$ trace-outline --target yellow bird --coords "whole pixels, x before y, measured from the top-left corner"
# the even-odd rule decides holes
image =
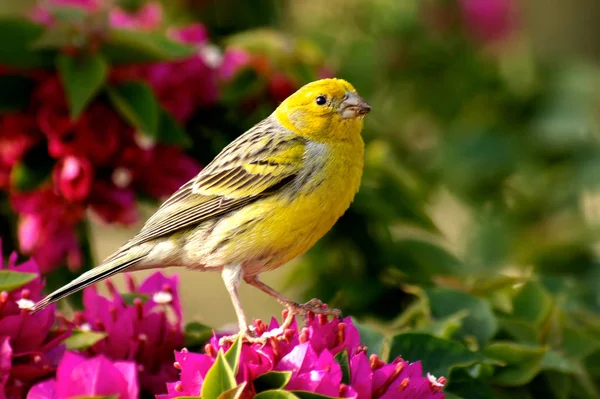
[[[220,154],[194,178],[185,184],[160,206],[156,213],[148,219],[141,231],[101,264],[38,302],[30,311],[35,312],[83,288],[123,271],[182,266],[203,271],[220,271],[236,312],[240,332],[247,341],[256,342],[261,340],[248,325],[238,295],[238,287],[243,280],[272,296],[290,310],[282,329],[287,328],[295,315],[309,312],[339,315],[339,310],[325,309],[317,299],[304,304],[293,302],[259,280],[260,273],[277,268],[310,249],[333,225],[348,208],[359,188],[363,167],[364,144],[361,135],[364,117],[372,108],[360,97],[352,85],[342,79],[323,79],[305,85],[281,103],[274,112],[223,149]]]

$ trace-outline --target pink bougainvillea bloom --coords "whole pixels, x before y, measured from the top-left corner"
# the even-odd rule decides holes
[[[100,219],[106,223],[119,223],[125,225],[130,225],[138,221],[139,217],[135,199],[135,193],[131,187],[119,187],[111,181],[98,180],[93,183],[90,196],[88,202],[93,212],[100,217]]]
[[[93,179],[93,166],[86,158],[70,155],[60,160],[55,166],[53,174],[54,185],[65,199],[72,201],[80,201],[85,199],[90,192]]]
[[[34,274],[38,276],[28,283],[9,292],[0,292],[0,384],[4,384],[4,391],[9,398],[23,397],[31,383],[52,374],[56,368],[58,362],[64,351],[64,346],[60,344],[69,334],[69,330],[59,329],[51,331],[55,321],[55,304],[30,316],[25,309],[41,298],[41,293],[43,285],[36,263],[30,260],[20,264],[15,263],[17,256],[13,253],[9,258],[8,263],[4,265],[0,257],[0,267],[12,271]]]
[[[468,32],[478,41],[487,42],[497,41],[506,38],[516,28],[517,22],[517,10],[513,0],[460,0],[461,13]]]
[[[0,399],[5,399],[6,385],[10,377],[12,353],[12,349],[10,345],[10,338],[7,336],[1,336],[0,339]]]
[[[124,29],[153,30],[156,29],[161,25],[163,18],[162,6],[156,2],[148,2],[133,12],[129,12],[116,7],[110,11],[110,24],[112,27]]]
[[[200,45],[207,44],[209,38],[207,29],[203,25],[196,23],[179,28],[171,29],[167,32],[172,39],[179,41],[183,43],[194,45]]]
[[[48,137],[48,153],[55,158],[60,158],[70,155],[75,155],[85,157],[95,166],[107,164],[116,154],[122,141],[133,135],[133,129],[125,123],[115,111],[107,105],[99,102],[92,103],[81,115],[76,122],[71,119],[65,99],[64,91],[60,82],[55,76],[43,81],[34,93],[34,102],[37,106],[38,124],[40,130]]]
[[[233,48],[228,48],[223,55],[223,59],[221,65],[219,69],[219,77],[226,81],[230,80],[242,69],[250,64],[251,58],[250,54],[243,49]]]
[[[51,398],[64,399],[99,396],[103,397],[116,395],[120,399],[138,399],[139,389],[136,366],[135,362],[123,361],[112,362],[101,354],[88,359],[81,355],[73,352],[67,352],[61,360],[56,373],[56,379],[42,382],[33,386],[27,395],[27,399],[46,399]]]
[[[24,113],[18,113],[8,113],[0,115],[0,132],[3,132],[0,136],[0,163],[12,166],[19,162],[25,154],[34,144],[40,140],[41,136],[36,126],[35,118]]]
[[[159,272],[148,277],[138,288],[130,278],[128,283],[131,293],[139,296],[129,305],[109,282],[112,299],[99,295],[94,287],[88,288],[84,291],[84,311],[76,314],[73,322],[77,327],[88,330],[105,332],[108,336],[89,349],[90,354],[102,354],[113,360],[132,360],[138,364],[139,377],[141,389],[149,393],[158,393],[163,391],[166,383],[173,380],[178,371],[172,367],[172,353],[183,345],[183,329],[181,317],[181,308],[178,291],[179,280],[177,276],[169,278]]]
[[[134,171],[135,186],[146,193],[155,198],[164,199],[172,194],[186,182],[199,173],[201,169],[198,163],[192,158],[188,156],[180,149],[176,147],[158,145],[145,151],[144,157],[138,161]]]
[[[168,399],[183,396],[195,396],[199,395],[206,374],[210,368],[214,363],[214,359],[209,356],[188,352],[185,348],[180,352],[175,352],[175,364],[177,368],[181,370],[180,381],[167,384],[167,394],[157,395],[157,399]]]
[[[43,273],[50,271],[64,259],[70,261],[70,266],[74,268],[78,267],[81,259],[81,255],[74,228],[84,217],[84,206],[76,203],[67,203],[49,187],[43,187],[39,190],[23,193],[13,193],[10,198],[13,209],[19,214],[18,235],[20,247],[24,253],[33,255]]]
[[[366,356],[367,348],[360,344],[360,335],[350,319],[328,321],[326,317],[310,315],[307,327],[299,330],[295,322],[287,331],[281,331],[276,320],[272,320],[268,327],[259,320],[255,321],[256,334],[269,336],[267,344],[263,346],[259,344],[243,344],[236,379],[238,383],[244,381],[248,382],[241,397],[252,398],[256,395],[252,382],[260,376],[270,371],[291,371],[291,378],[285,388],[287,390],[303,390],[333,397],[363,399],[444,399],[442,389],[446,381],[444,377],[437,379],[430,375],[423,376],[420,362],[410,363],[398,358],[391,364],[380,361],[376,355]],[[219,350],[226,351],[230,346],[221,347],[215,335],[205,349],[206,354],[196,354],[183,350],[175,354],[176,359],[175,367],[180,370],[180,380],[167,385],[167,393],[156,397],[160,399],[169,399],[185,396],[199,396],[203,382]],[[342,369],[334,356],[345,350],[349,359],[349,384],[342,383]],[[284,339],[274,338],[277,334]]]

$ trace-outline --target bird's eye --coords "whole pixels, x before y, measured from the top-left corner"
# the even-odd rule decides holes
[[[316,98],[316,104],[320,106],[325,105],[327,101],[327,97],[323,95],[321,95]]]

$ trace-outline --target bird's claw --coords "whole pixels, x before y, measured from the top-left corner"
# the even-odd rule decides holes
[[[304,316],[306,321],[308,314],[319,314],[327,316],[331,315],[337,318],[341,318],[342,314],[341,310],[333,308],[328,308],[320,299],[314,298],[304,304],[300,304],[293,302],[285,303],[288,313],[281,327],[284,330],[290,327],[295,316],[298,315]]]
[[[243,332],[240,331],[239,333],[227,336],[221,337],[219,340],[219,345],[222,346],[230,345],[241,335],[242,342],[246,342],[252,344],[258,343],[264,346],[267,342],[269,338],[265,337],[257,336],[256,332],[250,327]]]

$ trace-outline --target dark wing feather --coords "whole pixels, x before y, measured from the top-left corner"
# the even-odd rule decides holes
[[[134,246],[174,232],[183,228],[195,225],[230,212],[271,194],[295,178],[302,167],[302,160],[306,141],[295,134],[278,129],[270,129],[269,124],[263,121],[230,144],[197,176],[185,184],[168,199],[161,206],[153,216],[149,218],[140,233],[107,260]]]

